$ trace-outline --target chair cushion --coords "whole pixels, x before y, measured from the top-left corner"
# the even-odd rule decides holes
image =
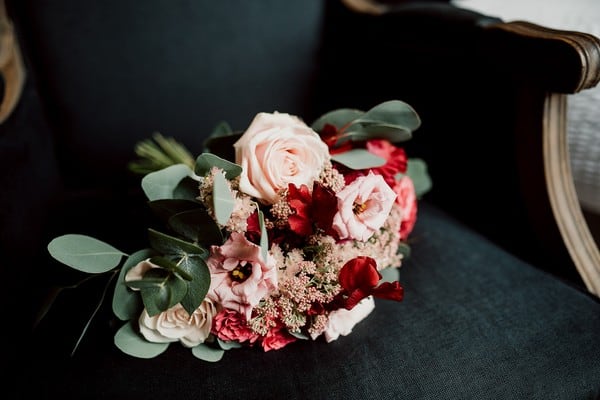
[[[264,352],[256,348],[228,350],[220,362],[209,363],[196,359],[182,346],[172,344],[166,352],[154,359],[142,360],[123,355],[113,344],[111,335],[116,329],[107,306],[94,320],[77,353],[70,359],[68,353],[78,334],[59,322],[77,320],[70,293],[55,305],[34,337],[24,373],[25,383],[18,389],[38,396],[70,398],[172,399],[221,398],[243,399],[266,398],[306,399],[314,398],[343,399],[366,398],[389,399],[522,398],[546,400],[588,398],[600,395],[600,301],[515,258],[423,201],[412,241],[412,253],[401,269],[401,281],[405,288],[405,298],[401,303],[377,299],[375,311],[356,326],[351,334],[328,344],[323,341],[299,341],[277,351]],[[80,318],[79,327],[83,327],[86,318]]]

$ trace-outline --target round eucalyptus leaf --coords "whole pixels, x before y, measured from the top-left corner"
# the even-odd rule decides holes
[[[174,192],[182,180],[192,174],[191,168],[184,164],[176,164],[155,172],[149,173],[142,178],[141,186],[148,199],[151,201],[162,199],[170,199],[174,198]]]
[[[132,322],[131,321],[119,328],[114,337],[114,343],[120,350],[129,355],[140,358],[147,359],[153,358],[163,353],[168,347],[170,343],[156,343],[147,341],[136,331]]]
[[[197,358],[210,362],[216,362],[221,360],[223,356],[225,351],[221,349],[210,347],[204,344],[199,345],[192,348],[192,354]]]
[[[70,267],[83,272],[96,274],[106,272],[118,266],[123,256],[128,255],[104,242],[89,236],[77,234],[67,234],[55,238],[48,244],[47,248],[51,256],[60,262]]]
[[[326,113],[321,116],[312,123],[311,128],[317,132],[321,132],[326,124],[332,125],[339,129],[343,127],[359,117],[363,116],[364,111],[359,110],[355,109],[341,108]]]
[[[143,304],[139,293],[130,289],[125,282],[125,277],[128,271],[139,263],[155,255],[154,251],[150,249],[144,249],[131,254],[122,267],[117,281],[113,295],[112,306],[113,313],[120,319],[124,321],[137,318],[143,309]]]

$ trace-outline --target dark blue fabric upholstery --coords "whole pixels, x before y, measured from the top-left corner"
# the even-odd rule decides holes
[[[406,289],[403,302],[377,301],[375,310],[347,336],[329,344],[322,341],[293,343],[280,351],[264,352],[258,349],[236,349],[228,351],[220,362],[212,364],[195,359],[188,350],[175,343],[157,359],[141,360],[126,356],[113,346],[111,333],[116,329],[106,313],[92,324],[92,330],[72,360],[66,356],[77,335],[56,323],[65,317],[75,318],[73,301],[61,303],[49,316],[33,343],[35,351],[23,376],[30,383],[20,388],[33,392],[33,396],[50,396],[58,398],[97,398],[192,399],[196,398],[235,399],[515,399],[565,400],[596,398],[600,393],[600,303],[595,299],[515,258],[427,203],[422,203],[413,242],[413,253],[401,269],[401,281]]]

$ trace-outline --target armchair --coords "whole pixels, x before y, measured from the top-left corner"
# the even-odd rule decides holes
[[[284,111],[311,119],[338,106],[366,109],[386,99],[403,99],[415,108],[424,122],[407,146],[408,153],[426,160],[434,187],[420,202],[411,253],[400,271],[406,297],[402,303],[378,301],[376,310],[350,335],[332,343],[302,341],[277,352],[233,349],[216,365],[196,360],[183,348],[174,347],[154,360],[138,360],[120,353],[111,342],[117,323],[105,301],[75,355],[68,355],[102,288],[101,284],[63,293],[30,337],[4,328],[5,340],[11,340],[15,397],[114,398],[405,398],[409,399],[488,398],[575,399],[600,398],[600,256],[577,206],[568,168],[564,127],[565,94],[595,86],[600,78],[600,40],[588,34],[551,30],[525,22],[505,23],[497,18],[434,1],[389,2],[357,11],[349,1],[186,2],[136,1],[10,0],[6,2],[23,54],[28,77],[18,106],[0,127],[2,175],[2,232],[3,272],[15,289],[5,303],[18,310],[25,292],[35,314],[50,286],[73,276],[51,260],[44,247],[52,237],[69,232],[86,233],[132,251],[144,246],[147,215],[137,177],[125,171],[135,143],[157,130],[197,149],[220,119],[242,129],[257,111]],[[16,312],[11,326],[27,325]]]

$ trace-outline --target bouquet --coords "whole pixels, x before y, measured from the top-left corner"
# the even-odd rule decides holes
[[[207,361],[218,361],[227,349],[256,346],[266,351],[280,349],[297,340],[335,340],[347,334],[375,308],[374,297],[397,301],[404,299],[398,271],[410,248],[407,240],[417,218],[417,199],[432,186],[423,160],[409,159],[400,144],[410,138],[421,122],[416,112],[406,103],[394,99],[367,110],[338,109],[325,114],[308,126],[299,117],[283,113],[258,113],[244,132],[234,132],[223,122],[205,142],[205,150],[195,158],[181,144],[158,135],[135,147],[142,159],[131,164],[132,170],[143,173],[141,186],[156,217],[164,223],[164,230],[148,229],[148,247],[129,255],[94,237],[70,233],[53,239],[47,246],[51,256],[63,264],[91,275],[113,273],[112,311],[123,323],[114,336],[115,345],[126,354],[147,359],[163,353],[173,341],[189,348],[194,356]]]

